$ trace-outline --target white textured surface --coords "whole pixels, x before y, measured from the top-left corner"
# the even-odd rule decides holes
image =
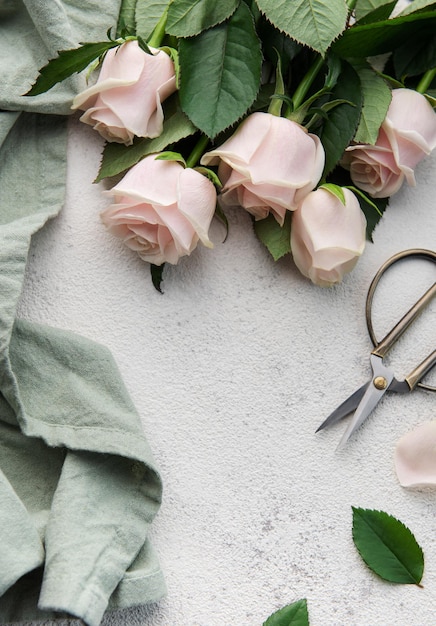
[[[406,397],[388,396],[343,452],[334,452],[344,425],[314,435],[321,420],[369,375],[370,342],[366,330],[364,310],[366,291],[377,268],[393,253],[412,247],[436,248],[436,155],[421,163],[417,171],[418,188],[401,190],[394,198],[358,266],[340,287],[324,290],[313,286],[299,275],[289,259],[274,263],[253,235],[250,219],[242,210],[229,213],[230,233],[226,243],[219,243],[224,231],[218,222],[213,228],[214,250],[199,249],[177,267],[166,269],[163,296],[151,285],[148,266],[105,232],[98,215],[108,201],[100,195],[102,186],[92,185],[99,163],[101,142],[92,130],[73,121],[70,134],[68,196],[63,213],[34,238],[20,312],[22,316],[75,331],[107,345],[112,350],[137,407],[164,480],[164,502],[152,532],[166,577],[169,596],[157,605],[115,612],[104,619],[104,626],[259,626],[275,610],[304,596],[308,601],[311,626],[430,626],[436,624],[436,491],[407,491],[399,486],[392,466],[395,442],[415,425],[436,417],[434,394],[418,391]],[[367,569],[354,548],[351,535],[351,506],[386,510],[410,527],[425,552],[424,588],[384,583]],[[382,335],[430,283],[435,265],[414,260],[393,269],[376,298],[375,327]],[[435,303],[401,341],[391,359],[401,376],[435,346]]]

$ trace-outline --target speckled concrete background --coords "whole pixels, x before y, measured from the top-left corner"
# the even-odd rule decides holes
[[[307,597],[311,626],[431,626],[436,624],[436,491],[406,491],[398,485],[392,462],[396,441],[417,424],[436,417],[435,395],[419,391],[405,397],[387,397],[342,453],[334,452],[344,426],[314,435],[321,420],[369,375],[369,342],[364,313],[366,291],[377,268],[394,253],[410,247],[436,248],[436,155],[420,164],[417,173],[418,187],[398,192],[354,272],[338,287],[323,291],[301,277],[288,258],[275,265],[253,235],[250,219],[242,210],[229,212],[230,232],[224,244],[221,224],[213,225],[214,250],[199,249],[177,267],[166,269],[163,296],[152,287],[147,266],[103,229],[98,213],[107,203],[99,186],[91,184],[100,162],[101,141],[92,131],[72,120],[69,149],[68,199],[62,214],[34,238],[20,312],[22,316],[79,332],[110,347],[143,420],[143,424],[164,479],[164,501],[152,533],[167,580],[168,597],[156,605],[121,611],[106,616],[103,626],[259,626],[275,610],[298,599]],[[409,525],[425,552],[424,588],[388,584],[375,577],[360,560],[351,538],[351,505],[385,510]],[[374,318],[377,332],[382,336],[434,279],[435,265],[415,260],[393,268],[376,297]],[[435,347],[435,303],[404,337],[390,359],[400,376]]]

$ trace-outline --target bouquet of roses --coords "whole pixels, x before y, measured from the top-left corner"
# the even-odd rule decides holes
[[[137,0],[124,0],[114,36],[109,29],[107,42],[84,43],[75,50],[62,51],[44,67],[28,95],[36,95],[89,66],[90,86],[75,98],[71,108],[85,111],[80,118],[107,139],[97,180],[124,175],[107,193],[113,202],[102,214],[103,224],[151,265],[153,283],[160,288],[164,263],[176,264],[200,243],[212,248],[208,233],[214,214],[228,227],[225,207],[240,206],[252,215],[255,233],[276,260],[289,253],[300,271],[318,285],[334,285],[354,267],[391,197],[405,182],[415,186],[414,168],[436,145],[436,2],[425,0],[402,3],[383,0]]]

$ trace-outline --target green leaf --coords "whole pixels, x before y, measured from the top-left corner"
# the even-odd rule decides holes
[[[411,531],[400,521],[384,512],[353,507],[353,540],[362,558],[371,570],[385,580],[396,583],[415,584],[419,585],[422,578],[424,567],[424,558],[422,550]]]
[[[386,19],[388,19],[397,2],[397,0],[386,2],[386,0],[359,0],[356,6],[356,20],[358,20],[359,24],[366,23],[370,23]]]
[[[264,622],[263,626],[309,626],[309,620],[306,599],[302,599],[286,606],[274,613]]]
[[[173,0],[169,7],[166,29],[169,34],[179,37],[191,37],[228,19],[235,12],[240,0],[221,0],[218,2],[215,0]]]
[[[373,233],[389,203],[389,198],[370,198],[367,196],[360,190],[351,186],[348,187],[355,193],[367,221],[366,236],[367,240],[373,242]]]
[[[160,160],[175,161],[180,163],[186,167],[186,162],[182,155],[180,153],[172,151],[163,151],[165,152],[160,152],[155,158],[155,160]]]
[[[363,103],[361,116],[354,140],[360,143],[374,144],[377,139],[380,127],[385,117],[391,101],[392,95],[391,91],[385,81],[372,70],[373,69],[360,69],[358,73],[361,84],[363,99]]]
[[[346,202],[345,197],[343,190],[343,188],[338,185],[331,183],[325,183],[319,186],[320,189],[324,189],[329,192],[333,195],[340,200],[341,203],[345,206]]]
[[[36,81],[30,90],[24,95],[31,96],[38,95],[47,91],[55,85],[69,77],[73,74],[84,70],[93,61],[99,57],[111,48],[118,46],[120,42],[108,41],[107,42],[85,43],[78,48],[58,52],[58,57],[52,59],[42,68]]]
[[[176,83],[177,89],[179,89],[180,83],[180,72],[179,55],[177,50],[171,47],[167,46],[162,46],[158,49],[162,50],[168,54],[173,62],[175,71]]]
[[[161,152],[168,146],[177,142],[195,133],[197,129],[195,127],[184,114],[177,105],[177,97],[172,97],[164,103],[164,113],[165,117],[162,134],[158,137],[153,139],[141,138],[135,139],[133,145],[127,147],[123,144],[113,143],[107,143],[104,149],[100,170],[95,182],[99,182],[104,178],[114,176],[119,174],[131,167],[143,158],[149,154]]]
[[[137,34],[146,40],[149,38],[168,6],[170,0],[141,0],[137,3],[135,12],[136,28]]]
[[[218,202],[217,203],[214,216],[215,217],[224,225],[225,229],[225,236],[223,242],[223,244],[226,240],[229,232],[229,223],[227,217]]]
[[[332,48],[333,52],[342,58],[361,57],[373,56],[391,51],[403,45],[406,40],[411,50],[423,37],[427,37],[435,32],[436,24],[436,11],[410,14],[404,17],[400,16],[395,18],[369,24],[361,25],[357,24],[346,30],[337,41],[333,43]]]
[[[348,10],[345,0],[257,0],[257,4],[268,20],[272,22],[279,30],[283,31],[293,39],[319,52],[324,55],[331,44],[345,28]]]
[[[122,36],[126,33],[130,35],[136,35],[136,28],[135,11],[137,3],[137,0],[122,0],[119,15],[117,27],[117,37]]]
[[[163,292],[161,285],[163,278],[163,274],[165,263],[164,263],[159,266],[158,265],[150,264],[150,271],[153,287],[154,285],[155,289],[161,293]]]
[[[323,126],[320,137],[326,153],[326,160],[324,170],[324,176],[330,173],[339,161],[344,151],[354,136],[359,122],[363,100],[359,78],[352,66],[344,62],[341,74],[332,93],[332,100],[345,100],[353,103],[354,106],[344,103],[334,108],[329,114],[328,119]]]
[[[413,0],[410,5],[405,7],[401,13],[401,16],[407,15],[419,11],[426,10],[435,8],[436,4],[435,0]]]
[[[382,217],[382,212],[377,205],[374,200],[374,199],[371,198],[360,189],[356,187],[353,185],[348,185],[345,187],[349,189],[357,196],[359,196],[368,204],[375,210],[379,217]]]
[[[180,99],[182,108],[194,124],[208,136],[212,138],[236,122],[243,116],[255,100],[260,84],[262,56],[258,39],[251,14],[244,2],[239,7],[228,21],[208,30],[193,38],[181,40],[179,52],[180,68]]]
[[[280,226],[271,213],[265,219],[254,221],[254,230],[258,238],[266,247],[274,259],[276,261],[291,251],[290,242],[291,223],[292,217],[290,212],[287,212],[283,226]]]
[[[194,169],[203,175],[207,178],[219,189],[223,186],[217,174],[212,170],[206,167],[202,166],[197,166],[192,169]]]
[[[423,38],[412,47],[407,42],[396,50],[393,56],[393,60],[396,76],[402,78],[419,75],[425,73],[429,68],[436,67],[436,34],[431,34],[430,36]]]

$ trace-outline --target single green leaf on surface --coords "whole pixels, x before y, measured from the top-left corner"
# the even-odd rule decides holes
[[[163,274],[165,263],[158,266],[150,263],[150,271],[151,275],[152,283],[156,290],[163,294],[161,286],[163,279]]]
[[[256,33],[251,13],[245,3],[241,3],[229,20],[192,38],[180,40],[179,56],[181,72],[180,83],[180,100],[183,111],[203,133],[212,138],[239,120],[248,110],[256,98],[260,85],[262,57],[259,40]]]
[[[293,39],[319,52],[324,55],[332,43],[345,28],[348,11],[345,0],[288,0],[257,0],[257,4],[268,20],[279,29],[283,31]]]
[[[107,143],[104,149],[102,160],[99,172],[95,182],[98,182],[107,177],[115,176],[123,172],[134,165],[144,157],[149,154],[158,153],[166,149],[168,146],[194,134],[197,130],[195,127],[181,110],[177,103],[177,95],[166,100],[163,107],[165,116],[162,134],[158,137],[153,139],[143,138],[136,138],[132,146],[127,146],[117,143]]]
[[[397,3],[397,0],[387,2],[385,0],[381,2],[373,1],[367,1],[363,3],[359,2],[356,7],[356,18],[359,25],[372,23],[388,19]]]
[[[135,14],[136,27],[136,31],[143,39],[148,40],[167,8],[170,0],[141,0],[137,2]]]
[[[419,585],[422,578],[424,567],[424,559],[423,552],[412,533],[402,522],[385,512],[352,507],[353,511],[353,539],[359,553],[369,568],[382,578],[390,582]]]
[[[185,168],[186,166],[186,162],[184,158],[180,153],[171,151],[163,151],[165,152],[160,152],[155,158],[155,160],[162,160],[173,161],[181,163]]]
[[[218,2],[215,0],[173,0],[169,6],[166,29],[169,34],[179,37],[189,37],[197,35],[201,32],[218,24],[223,22],[233,14],[239,4],[239,0],[221,0]]]
[[[324,189],[333,195],[340,200],[341,203],[345,206],[346,203],[343,188],[338,185],[331,183],[325,183],[319,186],[320,189]]]
[[[132,35],[136,34],[136,26],[135,13],[137,2],[137,0],[122,0],[119,14],[117,27],[116,31],[117,33],[117,37],[124,36],[124,32]]]
[[[363,97],[363,103],[360,121],[354,139],[358,143],[374,144],[376,142],[381,124],[384,120],[392,98],[392,92],[384,80],[371,69],[358,69],[358,71]]]
[[[287,212],[283,226],[280,226],[272,214],[270,214],[264,219],[254,221],[254,230],[257,237],[266,247],[275,261],[276,261],[291,251],[290,243],[291,223],[292,217],[290,212]]]
[[[333,52],[343,58],[350,58],[355,57],[360,58],[377,55],[389,52],[401,46],[407,41],[411,49],[423,38],[427,37],[434,33],[436,28],[436,11],[424,11],[373,23],[361,25],[357,24],[346,30],[332,45]]]
[[[272,614],[263,624],[263,626],[309,626],[309,619],[306,599],[302,599],[286,606]]]
[[[30,96],[38,95],[47,91],[60,82],[71,76],[72,74],[83,71],[91,63],[111,48],[118,46],[120,42],[112,41],[105,41],[107,42],[85,43],[77,48],[58,52],[58,56],[51,60],[41,69],[36,81],[32,87],[25,95]]]
[[[322,128],[320,137],[326,153],[326,159],[323,177],[329,174],[340,160],[345,149],[349,144],[355,134],[360,118],[363,100],[359,76],[350,64],[343,62],[342,71],[340,75],[331,97],[332,100],[344,100],[353,103],[353,105],[344,103],[331,110],[327,119]]]

